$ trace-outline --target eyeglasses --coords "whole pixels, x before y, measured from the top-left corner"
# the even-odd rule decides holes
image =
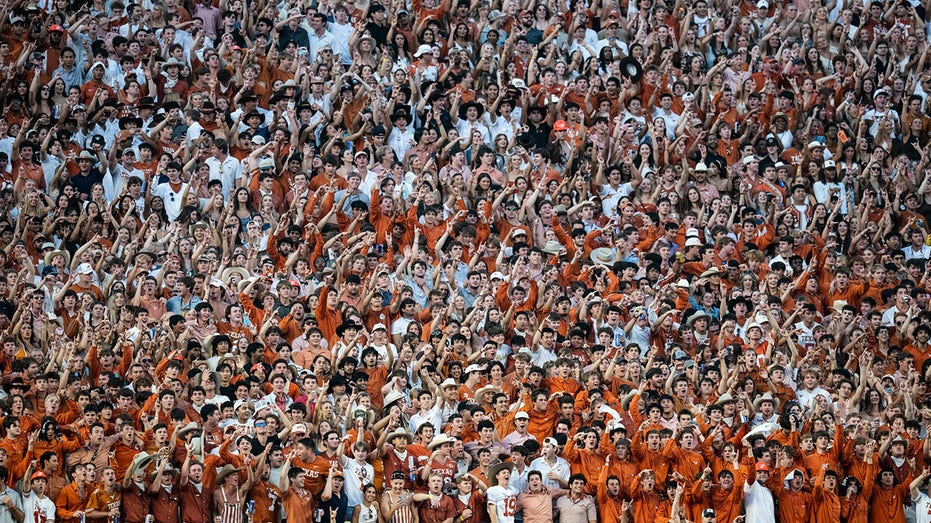
[[[267,422],[256,422],[255,425],[256,428],[266,427],[267,426]]]

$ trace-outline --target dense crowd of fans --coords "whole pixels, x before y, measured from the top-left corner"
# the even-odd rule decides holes
[[[0,523],[305,523],[596,523],[930,522],[931,238],[931,125],[928,5],[914,0],[755,0],[523,0],[312,0],[1,0],[0,5],[0,452]]]

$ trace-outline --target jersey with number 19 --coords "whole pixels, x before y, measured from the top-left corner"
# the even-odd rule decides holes
[[[514,523],[514,519],[517,509],[517,493],[509,487],[504,487],[498,485],[488,488],[486,495],[488,504],[494,504],[496,508],[497,523]]]

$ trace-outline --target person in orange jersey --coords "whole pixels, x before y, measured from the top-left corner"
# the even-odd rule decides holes
[[[908,459],[911,470],[908,481],[898,484],[893,470],[885,467],[880,471],[877,484],[873,489],[870,498],[870,512],[869,521],[881,521],[885,523],[905,523],[905,504],[910,491],[909,486],[916,472],[914,459]]]
[[[813,506],[812,493],[805,489],[806,483],[806,476],[802,468],[796,468],[787,473],[782,481],[773,483],[772,488],[780,506],[779,517],[780,523],[804,523],[809,520]]]
[[[840,500],[836,492],[837,480],[837,474],[834,470],[826,469],[821,471],[814,485],[812,496],[812,500],[814,505],[814,516],[811,521],[814,523],[827,523],[840,521],[841,507]]]
[[[655,515],[658,512],[663,500],[660,494],[656,491],[655,476],[652,470],[647,469],[640,472],[632,481],[630,488],[634,518],[634,522],[644,522],[653,521]]]

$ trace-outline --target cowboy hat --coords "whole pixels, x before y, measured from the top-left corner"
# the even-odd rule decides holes
[[[230,464],[227,464],[218,471],[216,477],[215,484],[219,486],[224,482],[227,476],[237,472],[241,469]]]
[[[635,396],[637,396],[640,392],[639,390],[633,389],[624,396],[621,402],[621,408],[625,411],[629,410],[630,404]]]
[[[721,395],[715,403],[715,405],[723,406],[728,403],[731,403],[736,401],[734,397],[730,393],[726,393]]]
[[[188,433],[194,432],[199,433],[202,429],[198,423],[192,421],[180,429],[178,430],[177,437],[182,440]]]
[[[429,450],[433,450],[437,447],[441,445],[449,443],[450,444],[454,443],[455,439],[450,437],[444,433],[440,433],[433,438],[427,447]]]
[[[837,313],[841,313],[842,312],[844,307],[848,305],[848,302],[844,300],[835,300],[831,306],[833,310]]]
[[[466,115],[469,108],[475,108],[477,111],[477,118],[481,117],[485,110],[483,106],[480,103],[473,101],[463,104],[459,109],[459,119],[466,119]]]
[[[554,255],[558,254],[561,249],[563,249],[563,245],[559,242],[554,240],[551,240],[546,242],[544,246],[541,250],[547,254]]]
[[[53,250],[53,251],[46,253],[44,257],[44,266],[50,266],[52,265],[51,261],[57,256],[59,255],[63,256],[65,261],[64,265],[67,267],[70,266],[71,261],[71,257],[70,253],[66,250]]]
[[[240,293],[244,292],[246,288],[251,283],[256,279],[254,278],[249,277],[251,278],[246,278],[242,280],[237,283],[237,292]]]
[[[489,471],[488,478],[490,482],[490,486],[497,486],[497,475],[500,471],[505,470],[512,471],[515,465],[511,462],[502,462],[492,466]]]
[[[761,403],[765,401],[771,401],[774,405],[774,409],[778,409],[780,402],[779,398],[774,398],[771,393],[767,392],[756,398],[753,402],[754,410],[758,410]]]
[[[141,452],[134,456],[129,468],[130,472],[130,476],[134,475],[138,471],[146,468],[157,458],[157,454],[154,453],[150,454],[146,452]]]
[[[689,317],[687,321],[687,325],[692,326],[697,319],[705,318],[706,320],[710,317],[705,311],[701,310],[695,313]]]
[[[396,437],[404,437],[409,444],[413,440],[412,435],[403,428],[400,428],[387,435],[386,440],[390,444]]]
[[[465,374],[469,374],[473,372],[483,372],[486,368],[479,364],[471,364],[466,368],[464,372]]]
[[[409,125],[413,121],[410,113],[406,110],[402,108],[395,110],[391,117],[391,120],[393,123],[400,119],[404,118]]]
[[[354,323],[350,322],[346,322],[341,324],[336,328],[336,332],[337,336],[342,337],[346,330],[356,330],[357,332],[360,330],[360,326]]]
[[[616,253],[614,249],[604,247],[600,247],[592,250],[590,257],[595,264],[606,266],[612,266],[616,260]]]
[[[716,275],[720,275],[722,271],[718,268],[718,267],[714,266],[700,274],[700,278],[705,278]]]
[[[488,384],[476,390],[474,395],[477,400],[480,400],[483,395],[487,393],[502,393],[501,389],[490,384]]]
[[[738,304],[742,303],[746,306],[748,311],[752,310],[753,306],[752,302],[743,296],[739,296],[739,297],[728,300],[727,307],[729,311],[733,312],[734,309]]]
[[[222,272],[221,278],[224,282],[229,283],[229,279],[231,275],[236,274],[240,275],[240,281],[246,280],[251,276],[247,270],[241,267],[229,267]]]
[[[620,61],[619,67],[621,72],[624,77],[629,78],[632,84],[635,84],[639,82],[643,74],[643,67],[636,58],[629,57]]]
[[[150,262],[155,260],[156,257],[155,254],[149,251],[139,251],[132,255],[130,259],[130,265],[135,265],[137,260],[141,256],[145,256],[150,258]]]
[[[384,409],[386,409],[396,402],[402,400],[405,396],[400,392],[395,390],[391,390],[384,398]]]
[[[366,35],[361,36],[356,42],[356,46],[360,45],[363,41],[368,40],[373,47],[376,45],[376,40],[371,36],[366,34]]]

